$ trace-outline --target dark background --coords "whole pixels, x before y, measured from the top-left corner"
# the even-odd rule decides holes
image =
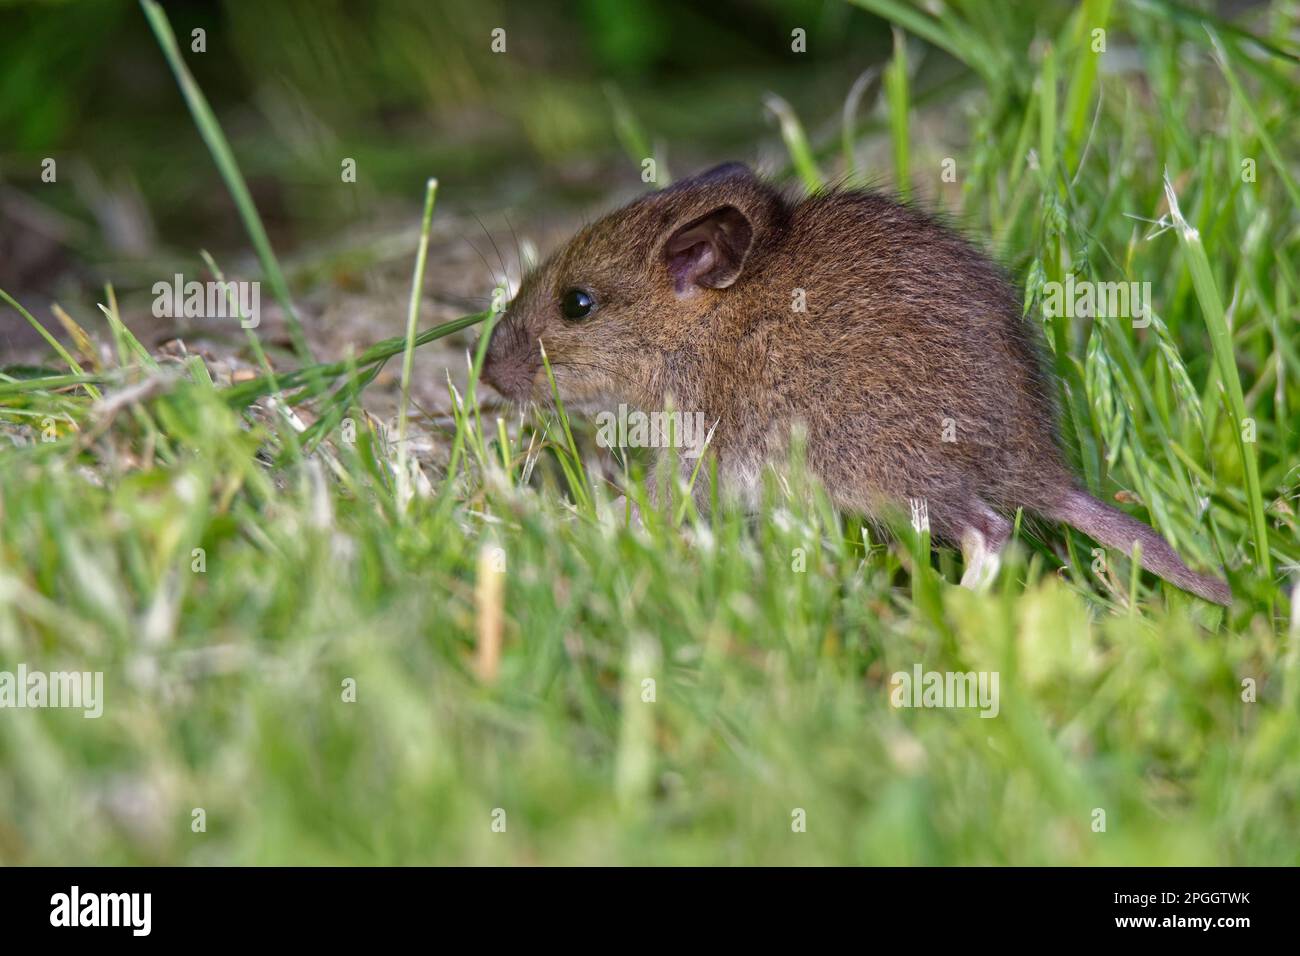
[[[506,207],[520,214],[592,203],[611,187],[643,188],[617,120],[620,102],[678,175],[719,154],[751,159],[756,140],[780,141],[760,96],[777,91],[806,116],[835,122],[848,87],[864,68],[889,56],[890,35],[883,22],[841,0],[576,0],[565,2],[279,0],[164,3],[189,66],[221,122],[279,253],[365,226],[416,214],[427,176],[440,178],[439,209],[486,215]],[[247,249],[242,227],[137,2],[0,3],[0,286],[16,296],[67,297],[111,279],[124,289],[166,270],[169,255],[189,264],[200,247],[216,253]],[[796,25],[808,31],[808,55],[791,53],[790,32]],[[50,156],[58,162],[58,184],[40,182],[41,161]],[[496,26],[507,29],[507,53],[492,54],[489,35]],[[345,156],[357,161],[357,184],[342,184],[339,165]],[[193,29],[206,30],[206,53],[189,49]]]

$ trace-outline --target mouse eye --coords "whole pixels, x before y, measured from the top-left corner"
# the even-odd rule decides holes
[[[595,310],[596,304],[594,297],[587,291],[577,288],[573,288],[566,291],[561,298],[560,306],[562,314],[566,320],[575,321],[586,318]]]

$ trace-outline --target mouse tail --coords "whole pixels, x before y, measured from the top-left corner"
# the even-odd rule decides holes
[[[1140,544],[1142,566],[1170,583],[1208,601],[1225,606],[1231,606],[1232,595],[1229,585],[1221,579],[1192,571],[1165,540],[1151,527],[1079,489],[1072,489],[1056,501],[1055,506],[1044,511],[1046,516],[1073,526],[1107,547],[1115,548],[1131,556],[1134,544]]]

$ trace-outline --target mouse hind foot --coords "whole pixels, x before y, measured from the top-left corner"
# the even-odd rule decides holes
[[[959,537],[965,566],[961,581],[962,586],[977,592],[987,590],[995,578],[1000,567],[1001,553],[1009,539],[1012,529],[1012,524],[981,501],[977,501],[959,523],[960,531]]]

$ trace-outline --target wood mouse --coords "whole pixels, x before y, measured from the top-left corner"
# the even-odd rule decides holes
[[[1104,545],[1129,553],[1140,543],[1142,566],[1179,587],[1217,604],[1231,605],[1231,591],[1224,581],[1192,571],[1154,529],[1089,495],[1067,463],[1059,437],[1055,382],[1034,324],[1024,319],[1013,286],[1000,269],[965,240],[927,214],[875,193],[840,189],[792,201],[740,163],[729,163],[645,196],[587,226],[527,277],[491,335],[482,377],[511,401],[552,400],[538,345],[544,345],[561,400],[578,406],[613,401],[647,412],[672,406],[717,422],[710,445],[723,491],[756,502],[764,466],[783,462],[793,426],[804,429],[806,462],[840,509],[870,517],[889,507],[924,499],[934,540],[962,548],[965,563],[962,584],[974,588],[993,578],[1017,508],[1074,526]]]

